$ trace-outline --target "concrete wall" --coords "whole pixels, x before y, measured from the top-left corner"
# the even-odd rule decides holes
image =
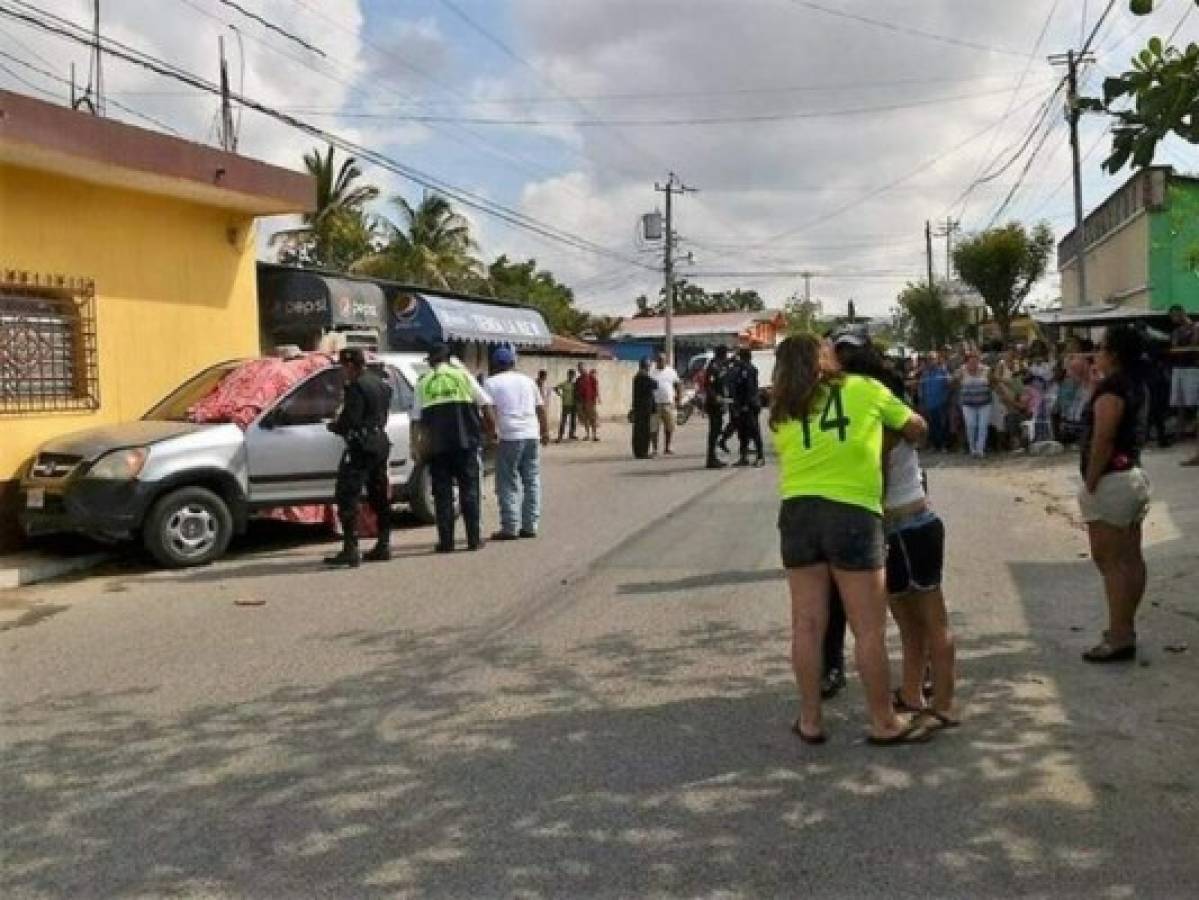
[[[137,417],[186,378],[214,362],[258,353],[258,336],[253,218],[187,202],[94,185],[0,164],[0,268],[87,278],[95,280],[100,407],[93,412],[0,414],[0,496],[9,497],[7,505],[0,499],[0,546],[13,541],[12,476],[43,440],[75,430]]]
[[[552,356],[541,356],[530,353],[521,353],[518,357],[518,369],[535,378],[539,369],[548,370],[551,387],[560,383],[565,379],[568,368],[577,372],[580,362],[589,370],[596,369],[599,378],[600,390],[600,405],[598,411],[601,419],[610,421],[624,420],[632,405],[632,382],[638,364],[613,360],[599,360]],[[549,414],[551,426],[555,433],[561,410],[559,400],[555,396],[551,399]]]
[[[1086,255],[1088,289],[1087,306],[1117,301],[1129,308],[1149,308],[1150,215],[1142,211],[1120,228],[1089,248]],[[1063,308],[1079,306],[1076,260],[1072,260],[1060,271]]]

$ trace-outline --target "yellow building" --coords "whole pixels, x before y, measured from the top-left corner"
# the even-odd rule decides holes
[[[138,417],[181,380],[212,363],[258,352],[255,216],[308,211],[316,193],[311,177],[224,152],[0,90],[0,548],[15,543],[15,477],[38,444],[50,437],[81,428]]]

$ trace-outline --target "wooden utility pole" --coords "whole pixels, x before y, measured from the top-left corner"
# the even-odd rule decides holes
[[[674,173],[670,172],[664,185],[655,184],[655,190],[665,194],[664,252],[663,259],[665,314],[665,343],[664,350],[668,366],[674,366],[674,349],[673,318],[675,294],[674,267],[674,250],[677,237],[673,227],[673,195],[696,191],[681,182]]]
[[[1064,54],[1049,57],[1051,64],[1066,64],[1068,94],[1067,98],[1066,115],[1070,128],[1070,139],[1072,154],[1075,224],[1075,258],[1078,275],[1078,306],[1086,306],[1088,297],[1086,262],[1086,241],[1078,127],[1082,112],[1078,90],[1078,66],[1095,60],[1090,53],[1079,54],[1071,50]]]
[[[926,227],[925,231],[926,243],[927,273],[928,285],[931,292],[934,288],[933,253],[932,248],[932,233],[931,222],[926,220]]]

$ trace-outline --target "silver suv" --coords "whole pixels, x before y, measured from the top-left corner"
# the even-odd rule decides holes
[[[199,424],[188,421],[188,410],[243,361],[214,365],[183,384],[137,421],[79,431],[45,442],[24,469],[20,487],[21,523],[28,536],[74,532],[109,541],[140,537],[149,553],[163,566],[173,568],[204,565],[223,555],[233,535],[244,531],[253,512],[277,507],[333,503],[336,471],[344,449],[343,439],[325,429],[341,402],[344,378],[340,367],[330,366],[307,377],[270,404],[244,431],[235,424]],[[389,466],[395,501],[407,503],[420,521],[433,522],[431,487],[427,471],[411,459],[410,418],[416,381],[425,364],[420,354],[387,354],[373,363],[394,389],[387,430],[393,444]]]

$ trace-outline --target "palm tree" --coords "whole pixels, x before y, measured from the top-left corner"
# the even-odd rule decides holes
[[[337,166],[334,149],[331,145],[324,152],[316,147],[304,155],[304,167],[316,182],[316,202],[314,210],[302,216],[302,227],[278,232],[271,239],[271,244],[284,244],[280,257],[302,264],[345,269],[356,259],[369,252],[374,229],[364,207],[379,196],[379,189],[374,185],[358,183],[364,174],[354,157],[347,157]]]
[[[382,249],[359,260],[353,267],[354,271],[378,277],[446,288],[461,286],[481,277],[482,265],[473,255],[479,248],[471,236],[469,222],[455,211],[447,198],[435,193],[426,193],[419,205],[414,207],[402,196],[397,195],[392,202],[399,214],[400,224],[386,222],[388,240]]]
[[[589,317],[586,329],[596,340],[603,341],[611,340],[620,329],[624,321],[623,317],[602,315]]]

